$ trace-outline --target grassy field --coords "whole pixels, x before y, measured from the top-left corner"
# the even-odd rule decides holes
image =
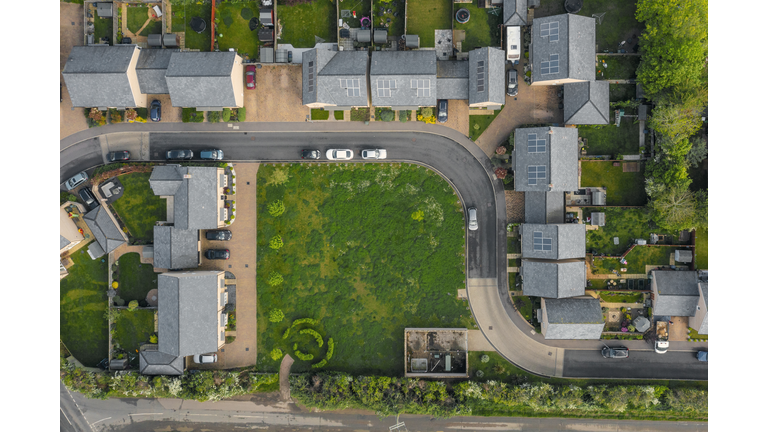
[[[420,47],[435,47],[435,35],[434,30],[451,29],[452,13],[452,7],[453,3],[449,0],[412,0],[408,2],[407,18],[408,16],[408,26],[407,30],[408,34],[415,34],[419,36],[420,40]]]
[[[74,356],[86,366],[93,367],[108,355],[108,325],[104,315],[107,309],[107,293],[108,271],[106,259],[91,260],[89,255],[84,251],[88,248],[84,247],[72,256],[74,266],[68,269],[69,275],[60,281],[60,337],[66,346]]]
[[[195,3],[182,5],[174,5],[173,10],[174,15],[172,18],[172,31],[176,32],[185,31],[185,47],[191,49],[198,49],[201,51],[206,52],[211,50],[211,7],[211,2],[200,4]],[[195,17],[201,17],[206,23],[206,29],[200,34],[196,33],[190,26],[191,20]]]
[[[154,310],[136,310],[132,311],[124,310],[120,310],[117,319],[113,339],[122,349],[136,357],[131,363],[136,367],[140,366],[137,354],[139,347],[141,343],[149,342],[149,338],[154,332]]]
[[[315,46],[315,35],[329,42],[336,42],[336,12],[335,3],[321,0],[315,0],[314,2],[293,6],[277,5],[277,20],[283,26],[279,41],[281,43],[291,44],[296,48],[311,48]]]
[[[478,139],[480,136],[488,127],[501,111],[501,109],[493,111],[493,114],[483,115],[469,115],[469,125],[470,139],[474,141]]]
[[[111,40],[110,45],[114,45],[117,41],[113,41],[113,22],[111,18],[101,18],[97,16],[94,19],[94,43],[98,43],[102,37],[107,37]]]
[[[374,0],[373,5],[373,9],[374,13],[372,18],[374,27],[387,28],[388,32],[388,36],[399,36],[404,34],[405,2],[393,3],[395,2],[386,3],[380,0]],[[397,17],[393,16],[395,12],[399,13]],[[383,12],[381,12],[381,8],[385,8]],[[389,27],[385,27],[388,22]],[[391,13],[386,11],[391,10]],[[390,21],[386,22],[388,18]]]
[[[631,79],[636,78],[636,72],[640,62],[640,56],[598,56],[598,63],[596,67],[596,78],[608,80]]]
[[[465,8],[470,12],[470,18],[468,22],[463,24],[454,21],[454,30],[465,30],[465,39],[462,43],[462,52],[468,52],[476,48],[489,46],[496,47],[500,47],[500,33],[499,26],[503,18],[502,14],[496,15],[488,14],[487,9],[479,8],[473,3],[455,3],[454,10]]]
[[[118,261],[119,267],[119,296],[127,302],[134,300],[144,300],[149,291],[157,288],[157,274],[154,273],[152,264],[140,264],[140,255],[137,253],[129,253],[121,256]]]
[[[639,206],[645,205],[647,198],[644,188],[645,179],[642,166],[639,172],[623,172],[622,166],[612,166],[612,162],[608,161],[581,161],[581,187],[596,187],[603,186],[607,188],[606,195],[606,204],[614,206],[616,205]]]
[[[322,109],[311,109],[311,120],[328,120],[330,116],[330,112]]]
[[[619,155],[634,154],[639,154],[639,124],[633,123],[632,119],[623,118],[618,128],[614,123],[614,116],[611,110],[609,119],[612,124],[595,126],[593,125],[578,126],[579,136],[587,139],[587,155],[609,155],[613,158]]]
[[[656,246],[637,246],[625,257],[627,264],[623,266],[627,268],[627,273],[636,274],[644,274],[646,265],[669,265],[670,261],[669,254],[673,254],[676,248],[672,247]]]
[[[602,301],[610,303],[637,303],[641,301],[643,297],[643,293],[635,293],[613,292],[600,292],[600,297]]]
[[[583,207],[583,219],[591,216],[592,212],[604,212],[606,216],[606,225],[596,230],[587,231],[586,238],[586,250],[598,254],[619,255],[626,251],[635,239],[642,239],[649,240],[651,233],[671,235],[676,233],[669,233],[657,228],[651,228],[651,222],[650,213],[644,208],[618,208],[596,207]],[[614,245],[613,237],[619,237],[619,245]]]
[[[111,205],[118,214],[123,222],[128,228],[131,236],[136,239],[150,242],[153,238],[153,228],[156,221],[166,221],[166,200],[154,195],[149,185],[149,178],[152,173],[133,173],[118,177],[124,188],[124,195]]]
[[[388,164],[321,165],[293,164],[286,167],[262,165],[258,173],[258,283],[259,370],[275,372],[280,364],[267,355],[275,347],[294,354],[293,343],[303,352],[315,355],[315,361],[297,361],[291,370],[306,371],[326,353],[327,347],[319,348],[313,337],[295,332],[286,339],[282,336],[294,319],[312,318],[320,321],[311,327],[325,339],[334,338],[335,352],[327,368],[354,373],[370,373],[401,376],[405,327],[472,327],[473,321],[465,303],[456,299],[457,289],[464,288],[464,225],[462,208],[451,187],[434,172],[412,165]],[[284,201],[285,213],[278,217],[271,217],[266,207],[277,200]],[[270,323],[267,316],[274,309],[281,309],[287,318],[278,324]],[[278,250],[270,249],[269,242],[279,234],[285,246]],[[279,273],[284,280],[272,288],[267,282],[273,272]]]
[[[220,19],[219,23],[218,32],[224,36],[218,38],[219,48],[222,52],[234,48],[245,59],[252,59],[257,57],[260,45],[258,37],[257,31],[251,31],[249,27],[249,22],[251,18],[255,16],[258,18],[260,2],[246,2],[242,3],[217,3],[217,15]]]
[[[621,102],[634,99],[636,95],[636,84],[609,84],[609,102]]]
[[[695,261],[695,267],[698,269],[708,269],[708,230],[696,230],[696,243],[695,248],[696,252]]]

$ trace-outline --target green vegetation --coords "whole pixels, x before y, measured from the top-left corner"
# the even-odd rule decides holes
[[[469,115],[469,130],[470,134],[469,138],[474,141],[477,140],[501,111],[501,109],[495,111],[491,114],[485,115]]]
[[[688,328],[689,332],[688,338],[691,339],[705,340],[706,342],[708,339],[708,335],[704,334],[700,334],[694,329],[690,327]]]
[[[157,289],[157,275],[153,270],[152,264],[141,264],[140,259],[140,254],[136,253],[129,253],[121,256],[118,260],[119,278],[119,283],[118,295],[123,299],[127,301],[136,300],[145,300],[147,293],[153,289]]]
[[[312,2],[290,6],[278,4],[277,9],[277,15],[282,26],[282,33],[279,39],[279,43],[291,44],[296,48],[311,48],[315,46],[315,36],[319,37],[328,42],[336,42],[336,8],[334,2],[324,1],[316,1]]]
[[[152,20],[147,25],[139,34],[141,36],[147,36],[150,34],[162,34],[162,20]]]
[[[618,259],[611,258],[607,258],[593,257],[591,266],[593,274],[611,274],[615,271],[619,272],[622,267]]]
[[[68,201],[75,202],[77,202],[77,196],[69,192],[64,191],[60,191],[60,205],[62,205]]]
[[[615,167],[611,161],[581,161],[581,187],[598,187],[602,186],[606,187],[606,204],[613,206],[618,205],[637,206],[641,206],[645,204],[647,198],[644,188],[644,178],[641,166],[640,172],[623,172],[622,163]]]
[[[211,50],[211,24],[210,20],[211,14],[211,2],[201,2],[201,4],[194,2],[189,2],[183,5],[174,4],[173,8],[172,27],[173,32],[185,31],[185,47],[189,49],[199,49],[200,51],[207,52]],[[206,28],[203,32],[199,34],[192,29],[190,23],[194,17],[202,18],[206,23]]]
[[[71,256],[75,265],[68,269],[69,275],[60,281],[60,337],[73,356],[86,366],[93,367],[108,355],[108,327],[105,315],[107,308],[107,293],[108,271],[106,257],[91,260],[84,247]]]
[[[328,120],[330,115],[330,112],[322,109],[311,109],[311,120]]]
[[[130,5],[127,9],[128,14],[126,23],[128,30],[135,34],[138,34],[145,22],[149,19],[148,12],[148,7],[144,6],[138,6]]]
[[[205,119],[205,111],[197,111],[196,108],[182,108],[182,120],[184,123],[193,122],[203,122]]]
[[[532,319],[532,304],[531,299],[527,296],[514,296],[512,299],[517,309],[526,320],[529,321]]]
[[[155,310],[120,310],[115,321],[116,325],[113,337],[113,344],[117,344],[121,349],[135,357],[131,364],[136,367],[140,366],[137,354],[140,346],[144,343],[148,343],[150,338],[154,333],[154,318]]]
[[[108,37],[110,41],[110,45],[114,45],[117,41],[113,41],[113,22],[112,18],[100,18],[97,13],[94,19],[94,43],[98,43],[104,37]]]
[[[598,56],[598,63],[596,66],[596,79],[615,80],[634,79],[637,75],[637,70],[640,63],[640,56],[632,55],[624,56]]]
[[[344,120],[344,111],[334,111],[334,119],[337,120]]]
[[[374,116],[376,121],[382,121],[389,122],[394,120],[395,116],[394,111],[388,108],[375,108],[375,112]]]
[[[261,186],[258,190],[257,229],[260,234],[257,248],[259,284],[258,316],[260,353],[258,361],[260,368],[277,371],[278,365],[267,356],[276,346],[288,354],[298,350],[319,360],[324,354],[310,336],[287,330],[287,324],[275,325],[268,322],[269,310],[281,309],[289,321],[306,317],[318,320],[318,324],[306,323],[323,336],[341,340],[329,365],[333,369],[358,373],[374,371],[391,375],[402,374],[403,332],[404,327],[471,327],[473,322],[465,303],[456,299],[457,289],[464,287],[464,233],[463,211],[452,188],[434,172],[418,166],[398,164],[372,164],[348,166],[337,164],[276,166],[267,164],[260,167],[257,180]],[[286,211],[280,218],[269,217],[268,204],[278,199],[284,200]],[[284,247],[277,252],[269,248],[269,239],[277,233],[283,237]],[[285,282],[271,287],[266,281],[272,272],[280,272]],[[309,371],[312,364],[299,362],[292,367],[301,371]],[[413,220],[410,215],[420,210],[425,214],[422,221]]]
[[[646,265],[655,266],[661,265],[668,266],[670,263],[670,254],[674,254],[676,248],[672,247],[658,246],[637,246],[625,257],[627,264],[623,266],[627,268],[627,273],[634,274],[646,274]]]
[[[370,108],[352,108],[350,115],[351,121],[370,121]]]
[[[374,13],[372,17],[372,23],[374,27],[382,28],[386,28],[388,32],[388,36],[395,36],[399,37],[404,34],[404,26],[405,6],[405,2],[392,2],[392,0],[374,0],[373,7]],[[381,7],[385,8],[384,13],[378,15]],[[393,13],[398,13],[397,18]],[[387,13],[387,10],[391,10],[391,13]]]
[[[609,119],[611,124],[607,125],[588,125],[578,126],[579,136],[587,139],[587,155],[610,155],[613,159],[619,155],[634,154],[639,154],[639,148],[638,138],[639,134],[639,124],[633,122],[631,118],[623,118],[618,128],[614,123],[614,115],[612,110]]]
[[[708,230],[696,230],[695,237],[695,265],[696,269],[708,269]]]
[[[123,196],[113,203],[112,206],[128,229],[133,239],[148,242],[153,239],[153,228],[156,221],[166,221],[166,200],[154,195],[149,185],[149,178],[152,173],[132,173],[118,177],[124,188]]]
[[[641,293],[611,292],[600,292],[600,297],[602,301],[610,303],[639,303],[643,298],[643,294]]]
[[[470,13],[470,19],[465,25],[454,21],[454,30],[465,30],[465,39],[462,43],[462,52],[468,52],[476,48],[489,46],[496,47],[500,46],[500,26],[503,16],[502,12],[497,15],[489,14],[485,8],[479,8],[473,3],[462,3],[456,5],[455,9],[466,8]],[[454,16],[450,15],[451,19]]]
[[[586,238],[586,248],[588,252],[593,252],[597,254],[619,255],[626,251],[635,239],[641,239],[650,240],[650,233],[662,234],[672,236],[676,241],[677,237],[676,233],[668,232],[652,227],[649,210],[642,208],[620,208],[598,207],[583,207],[583,216],[586,220],[594,212],[603,212],[606,216],[606,225],[596,230],[587,231]],[[614,246],[613,237],[619,237],[619,244]]]
[[[636,95],[636,84],[615,84],[611,83],[609,86],[609,102],[621,102],[629,100],[634,100]]]
[[[407,14],[408,18],[407,22],[408,26],[407,30],[408,34],[415,34],[419,36],[420,42],[420,47],[424,47],[428,48],[435,47],[435,30],[451,30],[452,10],[453,3],[449,0],[410,0],[408,4]]]
[[[517,254],[521,253],[521,246],[519,241],[514,237],[507,237],[507,253],[510,254]]]
[[[514,291],[516,290],[520,291],[520,287],[515,286],[516,282],[516,278],[518,274],[517,272],[509,272],[508,275],[508,283],[509,289]]]
[[[233,47],[245,59],[253,59],[258,58],[260,43],[258,39],[257,31],[250,31],[249,22],[254,15],[258,15],[260,6],[260,2],[217,2],[217,18],[219,18],[218,33],[224,35],[217,38],[220,51],[226,51]]]

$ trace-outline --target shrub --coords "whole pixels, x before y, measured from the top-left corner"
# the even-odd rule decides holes
[[[149,342],[153,344],[157,344],[158,342],[158,336],[154,334],[152,335],[150,335]]]
[[[138,301],[134,300],[133,300],[129,302],[128,306],[128,310],[130,311],[134,311],[139,305],[138,306]]]
[[[277,272],[273,271],[274,272],[271,272],[269,276],[268,283],[271,286],[276,286],[282,284],[284,280],[281,274]]]
[[[433,108],[429,107],[424,107],[426,108],[421,108],[420,113],[420,115],[426,118],[434,116],[434,113]]]
[[[477,370],[475,374],[477,376],[475,377],[482,378],[484,376],[484,372],[481,370]]]
[[[227,108],[224,108],[221,115],[221,121],[224,122],[229,122],[231,117],[231,109]]]
[[[198,111],[194,108],[182,108],[182,121],[186,123],[191,122],[203,122],[204,118],[204,112]]]
[[[423,220],[424,218],[424,212],[421,210],[417,210],[411,214],[411,218],[414,220],[419,222]]]
[[[291,327],[296,327],[302,324],[306,324],[315,325],[319,322],[317,320],[310,318],[301,318],[303,319],[298,319],[293,322]]]
[[[282,200],[277,200],[272,203],[268,204],[268,210],[270,215],[274,217],[277,217],[281,215],[285,212],[285,208],[284,204]]]
[[[383,109],[380,113],[380,117],[381,121],[389,122],[394,120],[394,113],[395,112],[390,109]]]
[[[488,363],[490,359],[491,358],[487,355],[483,355],[481,358],[481,362],[484,363]]]
[[[327,360],[325,359],[324,359],[319,362],[313,365],[312,364],[312,368],[319,368],[324,366],[327,364]]]
[[[275,361],[279,360],[282,358],[283,354],[280,348],[274,348],[270,353],[270,357]]]
[[[113,299],[114,303],[118,306],[122,306],[125,304],[125,300],[118,296],[115,296]]]
[[[325,360],[331,360],[334,350],[334,342],[332,338],[329,338],[328,343],[328,350],[326,355]]]
[[[498,167],[499,168],[495,168],[494,172],[497,178],[503,180],[507,177],[508,171],[508,170],[504,168]]]
[[[271,238],[269,243],[269,247],[274,250],[278,250],[284,246],[283,240],[282,239],[280,235],[276,235]]]
[[[301,360],[306,361],[310,361],[314,359],[314,355],[310,353],[309,354],[305,354],[298,350],[295,350],[295,353],[297,357]]]
[[[321,335],[316,331],[312,329],[304,329],[300,331],[300,334],[308,334],[313,336],[316,340],[319,347],[322,347],[324,343],[323,344],[323,339]]]
[[[244,107],[237,109],[238,114],[237,121],[240,122],[244,122],[246,119],[246,108]]]
[[[124,116],[126,121],[131,123],[135,121],[137,119],[138,115],[137,111],[132,108],[129,108],[125,110],[125,114]]]
[[[274,185],[281,185],[287,182],[289,178],[288,173],[286,169],[276,169],[271,176],[267,182],[267,186]]]
[[[410,111],[406,110],[400,110],[398,114],[399,118],[399,121],[404,123],[408,121],[410,118]]]
[[[220,122],[221,112],[215,111],[210,111],[206,114],[208,114],[208,122],[211,123],[216,123]]]
[[[287,328],[283,335],[282,339],[287,339],[290,334],[292,327],[288,327],[290,328]]]
[[[273,323],[278,323],[283,321],[284,317],[284,313],[279,309],[273,309],[269,314],[269,321]]]

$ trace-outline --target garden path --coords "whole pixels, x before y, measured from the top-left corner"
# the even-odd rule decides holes
[[[286,354],[282,360],[280,368],[279,375],[280,390],[281,400],[286,401],[290,401],[290,387],[289,382],[290,370],[294,360],[290,355]]]

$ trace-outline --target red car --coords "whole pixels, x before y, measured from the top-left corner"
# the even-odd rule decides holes
[[[256,74],[256,67],[253,65],[248,65],[246,68],[246,88],[249,89],[255,89],[256,85],[255,72]]]

